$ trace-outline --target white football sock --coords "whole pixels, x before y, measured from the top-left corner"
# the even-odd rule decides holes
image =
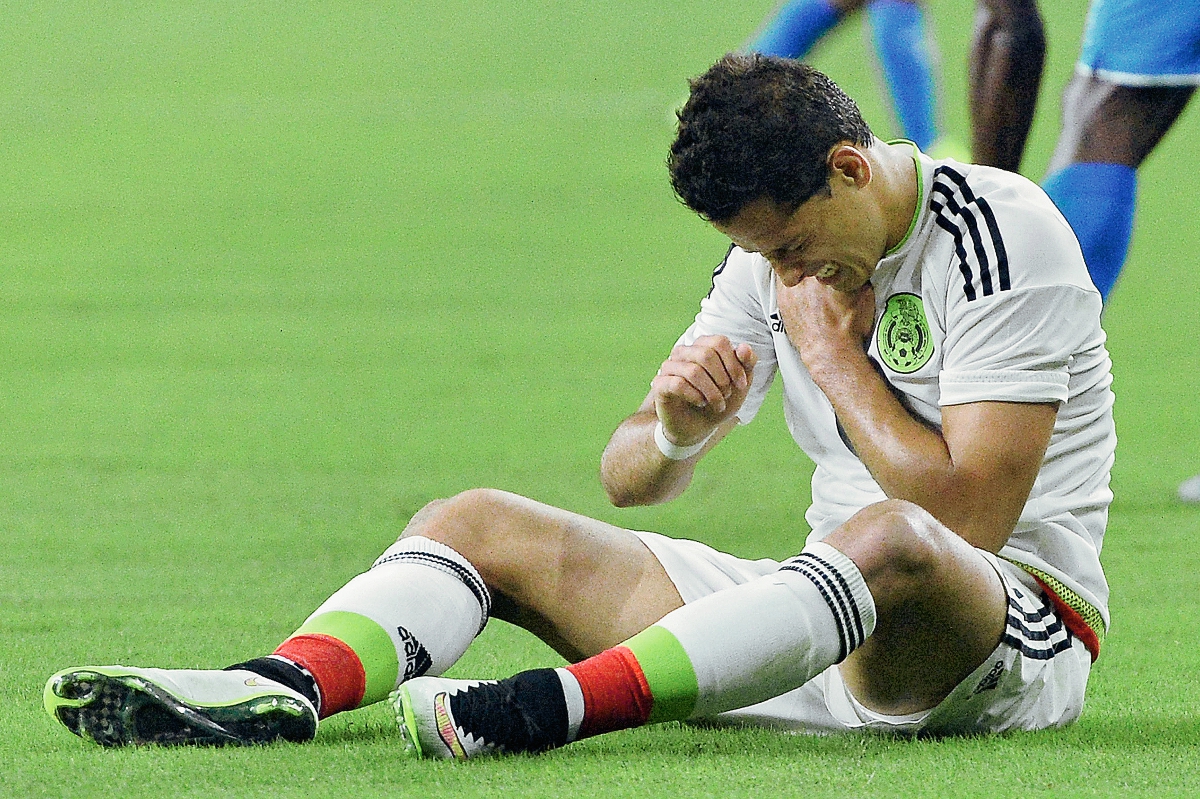
[[[354,578],[325,601],[309,618],[301,630],[323,614],[339,611],[357,614],[373,621],[386,631],[396,649],[399,663],[397,683],[422,674],[439,675],[456,662],[487,622],[491,602],[488,590],[477,570],[461,555],[449,546],[422,536],[411,536],[401,539],[386,550],[368,571]]]
[[[860,572],[852,560],[831,546],[820,542],[808,545],[801,554],[783,563],[777,572],[739,586],[712,594],[668,614],[656,624],[672,633],[689,656],[697,681],[698,696],[692,717],[704,717],[761,702],[796,688],[843,659],[875,630],[875,604]]]

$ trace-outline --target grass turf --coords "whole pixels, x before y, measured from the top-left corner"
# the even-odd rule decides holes
[[[743,554],[790,555],[802,542],[809,466],[788,442],[777,405],[711,455],[687,497],[660,509],[610,509],[595,478],[598,455],[614,425],[640,401],[649,375],[692,313],[725,244],[670,197],[662,164],[683,82],[755,29],[773,4],[617,3],[546,8],[519,3],[144,3],[34,4],[0,21],[0,149],[4,247],[0,248],[0,498],[7,542],[0,552],[0,796],[267,796],[673,794],[683,797],[759,793],[813,796],[1192,795],[1199,791],[1194,586],[1200,511],[1173,503],[1176,482],[1200,469],[1196,337],[1196,201],[1184,186],[1200,163],[1189,143],[1199,124],[1192,108],[1145,167],[1131,265],[1107,312],[1118,394],[1117,494],[1105,551],[1115,621],[1081,721],[1068,731],[968,740],[821,739],[668,725],[593,740],[549,756],[457,765],[406,761],[383,707],[329,719],[313,746],[251,749],[100,751],[65,733],[40,710],[41,685],[53,670],[86,662],[215,667],[269,650],[333,590],[370,562],[424,501],[475,485],[495,485],[625,525],[696,537]],[[1043,101],[1025,166],[1040,178],[1057,130],[1057,98],[1076,51],[1084,2],[1061,0],[1044,8],[1052,41]],[[813,59],[844,85],[881,133],[893,133],[856,23],[825,42]],[[944,58],[946,127],[965,140],[965,57],[972,5],[966,0],[929,3]],[[491,677],[557,659],[533,638],[497,622],[470,651],[456,673]]]

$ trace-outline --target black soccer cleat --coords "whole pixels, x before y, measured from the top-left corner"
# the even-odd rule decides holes
[[[408,749],[422,758],[465,759],[487,755],[541,752],[567,744],[568,724],[566,704],[559,678],[551,668],[521,673],[503,681],[479,681],[424,677],[409,680],[392,694],[391,700]]]

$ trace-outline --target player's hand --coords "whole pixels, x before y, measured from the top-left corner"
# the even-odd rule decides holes
[[[702,440],[719,425],[735,415],[748,394],[757,357],[748,344],[743,343],[736,346],[725,336],[703,336],[690,345],[677,345],[651,382],[651,391],[657,415],[669,440],[680,446],[690,446]]]
[[[873,288],[869,281],[855,292],[844,292],[825,285],[813,278],[806,278],[789,288],[776,278],[776,291],[779,310],[788,336],[814,378],[823,369],[833,366],[848,353],[860,355],[864,352],[864,343],[874,329],[875,301]]]

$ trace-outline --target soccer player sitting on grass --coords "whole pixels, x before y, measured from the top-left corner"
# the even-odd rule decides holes
[[[665,502],[686,490],[698,461],[740,423],[750,423],[778,375],[791,436],[815,460],[807,546],[788,561],[746,560],[694,542],[620,528],[503,492],[477,489],[424,507],[370,569],[333,594],[272,654],[219,671],[77,666],[52,676],[45,690],[46,709],[71,730],[102,744],[263,741],[312,738],[319,718],[391,697],[411,749],[430,757],[541,751],[596,734],[658,721],[700,719],[826,732],[974,733],[1067,725],[1077,718],[1108,619],[1108,588],[1099,562],[1115,442],[1108,356],[1099,322],[1101,304],[1069,227],[1039,187],[1010,172],[929,158],[910,146],[876,140],[853,104],[827,77],[798,62],[753,55],[727,56],[694,82],[670,154],[671,181],[682,200],[734,241],[698,314],[658,371],[643,405],[618,427],[602,458],[602,479],[614,504]],[[482,683],[437,677],[457,660],[492,615],[536,633],[572,663]]]

